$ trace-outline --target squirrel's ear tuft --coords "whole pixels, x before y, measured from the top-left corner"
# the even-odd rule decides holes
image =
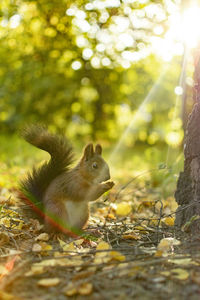
[[[90,143],[87,145],[86,146],[84,150],[84,158],[87,160],[91,158],[94,154],[93,144],[91,143]]]
[[[102,153],[102,148],[100,144],[97,144],[95,148],[95,153],[99,155],[103,154]]]

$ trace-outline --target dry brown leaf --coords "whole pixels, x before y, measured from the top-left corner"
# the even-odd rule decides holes
[[[0,232],[0,246],[2,246],[8,243],[10,238],[9,237],[7,233],[5,232]]]
[[[83,279],[87,278],[91,276],[96,272],[92,271],[84,271],[80,272],[76,274],[75,275],[72,280],[75,281],[82,279]]]
[[[37,284],[40,286],[46,287],[50,287],[58,285],[60,283],[60,279],[58,278],[46,278],[39,280]]]
[[[130,233],[132,234],[126,234],[122,235],[122,238],[126,239],[135,240],[140,240],[141,238],[141,236],[140,235],[135,233]]]

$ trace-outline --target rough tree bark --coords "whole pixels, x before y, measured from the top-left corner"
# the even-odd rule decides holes
[[[184,156],[184,171],[180,173],[177,185],[177,189],[175,193],[175,198],[179,206],[176,212],[176,218],[175,223],[178,227],[182,227],[186,222],[190,221],[193,216],[200,216],[200,59],[198,56],[198,62],[195,67],[195,72],[194,76],[195,80],[196,99],[196,103],[193,108],[192,113],[190,114],[185,135]],[[193,233],[200,233],[200,218],[190,224],[190,231]]]

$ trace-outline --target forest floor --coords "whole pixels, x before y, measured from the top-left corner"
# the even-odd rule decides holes
[[[137,184],[133,181],[125,185],[114,189],[91,207],[91,215],[88,228],[86,230],[90,234],[75,238],[59,237],[53,239],[43,230],[43,226],[36,220],[27,218],[21,209],[21,205],[17,200],[14,189],[1,187],[0,192],[0,299],[8,300],[49,299],[120,299],[200,299],[200,267],[199,240],[184,233],[185,228],[177,233],[174,223],[176,204],[172,196],[162,200],[157,189],[153,189],[144,184]]]
[[[0,137],[0,167],[1,171],[0,178],[0,300],[56,299],[60,300],[69,299],[115,299],[119,300],[128,299],[193,299],[200,299],[200,269],[199,238],[189,234],[189,224],[178,231],[174,225],[175,213],[177,206],[173,196],[176,185],[177,175],[181,167],[181,156],[176,152],[169,154],[174,169],[168,169],[160,162],[165,155],[163,148],[138,149],[140,150],[124,154],[128,157],[126,165],[123,155],[122,162],[117,166],[114,162],[111,166],[116,184],[110,192],[91,205],[91,214],[85,235],[74,238],[63,237],[53,238],[45,232],[43,226],[35,219],[29,219],[16,195],[16,190],[19,180],[30,166],[47,158],[43,153],[32,148],[16,138]],[[129,168],[135,167],[146,170],[139,174],[130,172]],[[144,159],[148,160],[149,166],[143,166]],[[154,167],[159,164],[158,168]]]

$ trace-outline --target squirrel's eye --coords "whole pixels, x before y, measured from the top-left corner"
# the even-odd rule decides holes
[[[92,165],[93,168],[96,169],[98,168],[98,166],[96,162],[95,161]]]

